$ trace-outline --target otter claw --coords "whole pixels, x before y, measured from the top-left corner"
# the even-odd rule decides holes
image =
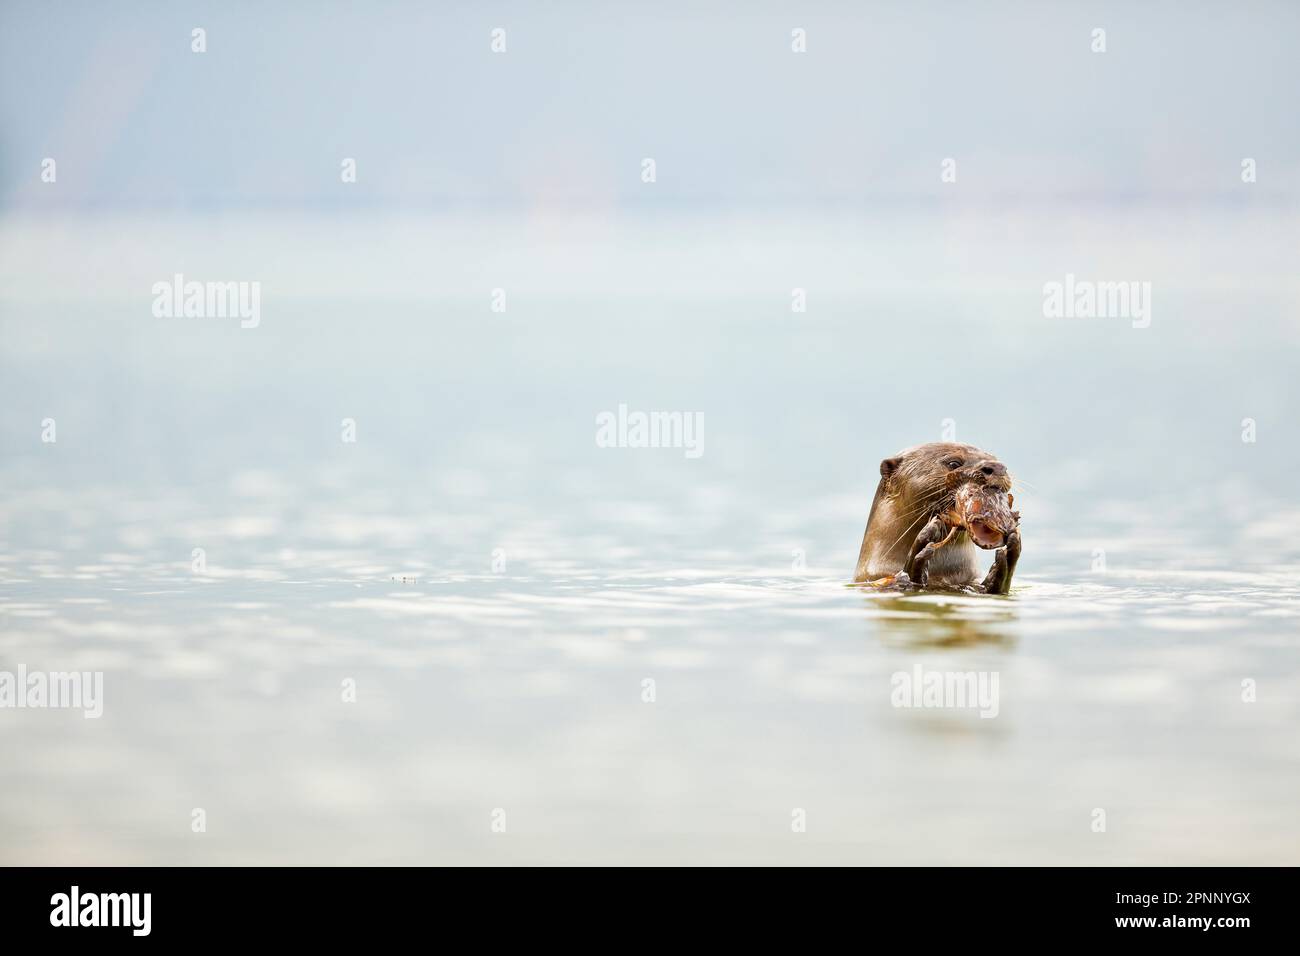
[[[922,530],[914,541],[912,553],[902,572],[907,576],[914,586],[924,588],[928,582],[927,564],[942,542],[948,537],[950,530],[940,517],[934,517]]]
[[[1021,550],[1021,538],[1018,530],[1014,530],[1006,535],[1006,545],[996,551],[994,563],[981,586],[981,590],[986,593],[1005,595],[1009,593],[1011,583]]]

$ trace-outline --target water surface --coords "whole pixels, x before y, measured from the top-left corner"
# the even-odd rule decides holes
[[[1300,511],[1293,492],[1297,285],[1278,248],[1295,248],[1295,220],[1223,209],[1190,213],[1095,211],[1064,231],[1058,215],[868,215],[806,221],[538,216],[513,222],[285,220],[3,221],[0,668],[104,671],[104,717],[52,710],[0,711],[0,863],[854,862],[859,863],[1297,863],[1300,780]],[[874,594],[848,586],[881,458],[944,429],[997,452],[1015,471],[1026,546],[1012,597]],[[1153,325],[1045,320],[1040,289],[1069,271],[1153,280]],[[148,287],[174,273],[264,281],[262,325],[154,319]],[[594,417],[617,406],[702,412],[705,450],[597,448]],[[999,674],[999,714],[891,706],[891,675],[922,669]],[[789,312],[794,286],[809,289],[809,313]],[[507,313],[490,312],[489,291],[508,288]],[[57,420],[57,443],[40,442],[43,418]],[[342,419],[356,420],[358,441],[341,442]],[[206,810],[207,832],[191,832],[192,809]],[[1242,442],[1242,419],[1256,420],[1258,440]]]

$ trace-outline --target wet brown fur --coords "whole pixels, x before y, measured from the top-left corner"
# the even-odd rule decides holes
[[[950,515],[955,506],[957,489],[967,481],[997,491],[1010,492],[1012,478],[997,457],[972,445],[937,441],[909,448],[881,462],[881,477],[872,504],[854,576],[855,583],[893,577],[907,565],[917,538],[933,517]],[[955,524],[935,546],[928,572],[932,586],[964,587],[980,581],[980,554],[967,533]],[[958,458],[963,464],[950,470],[945,463]]]

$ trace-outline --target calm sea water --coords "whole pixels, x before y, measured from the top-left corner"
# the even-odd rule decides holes
[[[103,671],[104,716],[66,710],[0,710],[0,863],[778,862],[1187,864],[1300,862],[1300,534],[1294,489],[1300,289],[1284,250],[1297,248],[1296,219],[1247,210],[1091,210],[1075,215],[892,212],[748,221],[723,216],[474,218],[1,221],[0,669]],[[873,594],[848,586],[882,456],[940,435],[947,419],[958,437],[997,452],[1015,472],[1026,548],[1011,598]],[[153,318],[150,285],[179,271],[194,279],[262,281],[262,324]],[[1153,321],[1044,319],[1041,286],[1066,275],[1153,283]],[[618,407],[702,413],[704,450],[597,448],[595,416]],[[998,675],[998,714],[891,706],[892,675],[916,669]],[[807,289],[808,312],[791,313],[791,289]],[[490,310],[492,289],[505,289],[506,312]]]

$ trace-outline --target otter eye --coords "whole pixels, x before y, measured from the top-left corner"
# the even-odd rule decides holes
[[[963,462],[959,459],[951,459],[945,462],[946,467],[950,470],[954,470],[960,467]]]

